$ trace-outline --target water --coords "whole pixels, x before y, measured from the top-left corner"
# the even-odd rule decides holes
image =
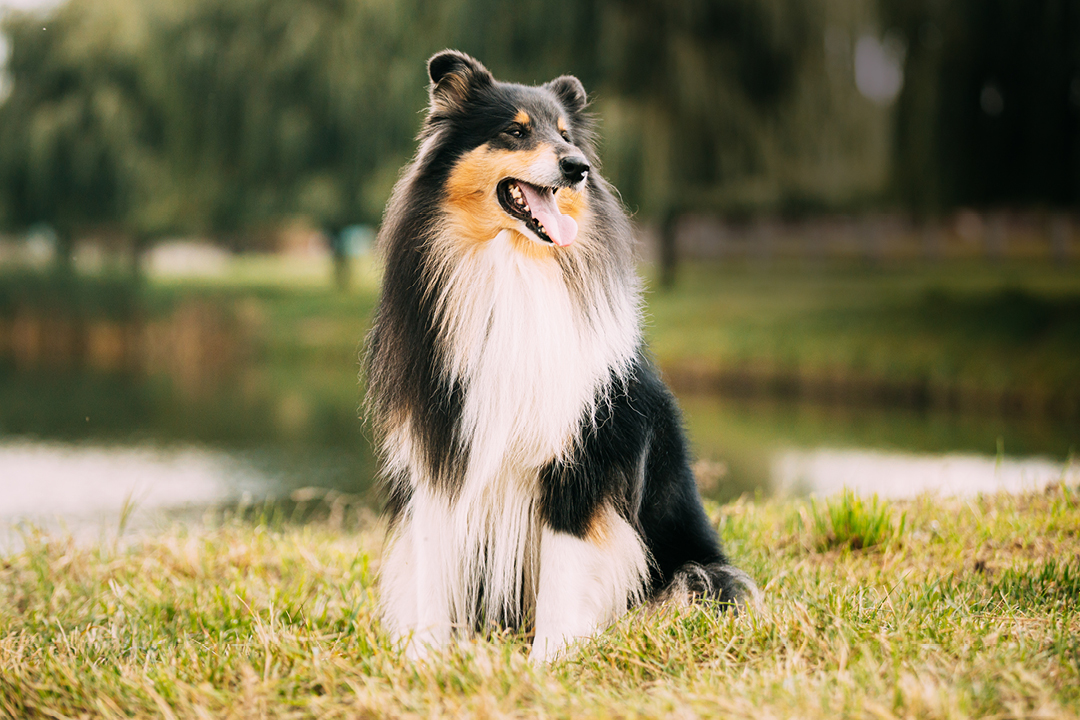
[[[706,493],[722,501],[761,491],[768,493],[829,495],[847,487],[859,492],[895,498],[910,498],[926,491],[944,496],[1036,490],[1054,482],[1080,482],[1080,464],[1073,461],[1073,453],[1080,448],[1080,427],[1044,419],[934,413],[900,409],[850,409],[771,401],[736,401],[700,396],[681,399],[685,420],[697,456],[721,472],[705,473]]]
[[[992,458],[968,454],[922,455],[853,450],[818,449],[809,451],[789,450],[775,454],[772,459],[772,477],[774,490],[786,493],[809,493],[826,496],[839,493],[846,488],[864,495],[876,494],[889,499],[912,499],[926,492],[943,496],[965,496],[998,492],[1020,493],[1039,491],[1054,483],[1080,484],[1080,464],[1058,462],[1045,458]]]
[[[0,475],[3,491],[0,495],[0,547],[18,545],[22,533],[31,528],[68,533],[83,541],[127,531],[146,531],[170,522],[200,522],[208,511],[259,507],[271,503],[322,499],[328,489],[340,496],[345,493],[367,507],[378,503],[370,483],[352,482],[352,470],[368,467],[370,456],[366,449],[254,447],[240,448],[209,447],[202,444],[156,444],[141,440],[124,443],[81,442],[10,438],[0,442]]]
[[[380,497],[373,483],[375,464],[355,411],[359,401],[353,377],[343,376],[340,395],[304,394],[292,386],[251,398],[240,380],[198,397],[181,396],[161,384],[120,377],[82,376],[36,378],[9,372],[0,378],[0,546],[17,545],[26,527],[35,526],[89,539],[116,534],[120,529],[150,531],[168,522],[200,522],[206,512],[282,501],[294,508],[329,491],[358,505],[378,509]],[[733,401],[699,396],[681,398],[704,495],[725,501],[745,493],[832,494],[846,487],[891,498],[907,498],[926,492],[948,495],[1039,490],[1052,482],[1080,483],[1080,467],[1069,459],[1080,438],[1076,427],[1035,420],[939,415],[891,410],[843,410],[776,402]]]
[[[339,378],[307,369],[317,382],[314,390],[289,372],[277,383],[265,381],[266,368],[252,367],[220,384],[195,390],[160,378],[135,378],[130,375],[83,372],[26,372],[0,367],[0,548],[16,545],[30,527],[69,533],[82,540],[117,534],[118,529],[146,531],[170,522],[201,522],[208,512],[236,512],[270,503],[301,505],[329,490],[353,503],[377,508],[379,500],[374,486],[375,464],[356,412],[359,401],[355,372],[345,362]],[[320,393],[324,380],[342,391],[335,394]]]

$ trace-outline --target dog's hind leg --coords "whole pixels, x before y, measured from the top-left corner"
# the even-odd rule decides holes
[[[535,661],[548,661],[556,658],[575,640],[603,629],[643,596],[649,571],[646,551],[636,531],[610,507],[600,509],[586,534],[582,537],[544,527],[541,534],[539,588],[537,597],[535,635],[530,658]]]

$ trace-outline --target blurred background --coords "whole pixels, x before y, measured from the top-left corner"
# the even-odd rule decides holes
[[[832,492],[844,486],[894,497],[930,490],[950,494],[1036,487],[1077,478],[1073,458],[1080,432],[1080,6],[1068,0],[525,0],[185,0],[0,0],[0,528],[13,537],[24,520],[87,532],[109,523],[202,516],[207,508],[259,506],[296,518],[323,511],[352,523],[378,512],[375,466],[358,412],[363,394],[358,358],[381,278],[372,245],[391,186],[412,152],[426,101],[425,58],[446,46],[473,53],[503,79],[535,84],[571,72],[586,83],[600,130],[603,167],[634,217],[648,289],[648,336],[658,362],[683,403],[703,494],[722,501],[745,493]]]

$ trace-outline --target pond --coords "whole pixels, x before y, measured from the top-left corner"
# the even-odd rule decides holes
[[[200,522],[207,512],[271,512],[304,518],[308,506],[327,505],[357,517],[377,511],[381,498],[372,480],[377,470],[356,411],[360,398],[352,371],[333,381],[345,388],[338,395],[300,394],[285,380],[273,391],[251,392],[252,382],[241,378],[201,395],[182,394],[164,382],[90,373],[38,374],[6,370],[0,378],[0,546],[17,545],[24,534],[38,528],[90,539],[174,521]],[[925,492],[956,494],[1037,489],[1058,481],[1080,482],[1080,468],[1070,460],[1080,435],[1076,427],[1046,421],[925,413],[903,410],[848,410],[788,402],[731,400],[707,395],[680,398],[697,461],[695,468],[704,495],[722,501],[744,494],[831,494],[846,487],[897,499]]]
[[[1073,454],[1080,445],[1080,427],[1043,418],[947,413],[894,408],[842,408],[794,402],[733,400],[698,396],[681,398],[686,423],[699,463],[703,491],[723,501],[747,492],[830,495],[846,487],[861,493],[908,499],[924,492],[955,495],[1038,489],[1054,481],[1080,482],[1080,463],[1073,462]]]

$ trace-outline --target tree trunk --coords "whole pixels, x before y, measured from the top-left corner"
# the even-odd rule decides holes
[[[659,231],[659,244],[660,286],[664,289],[670,289],[674,287],[676,280],[678,258],[677,253],[677,238],[676,233],[679,213],[676,207],[669,205],[662,215]]]
[[[345,245],[345,238],[340,228],[332,228],[329,230],[330,236],[330,247],[332,256],[334,283],[338,290],[342,292],[347,292],[351,284],[351,266]]]

